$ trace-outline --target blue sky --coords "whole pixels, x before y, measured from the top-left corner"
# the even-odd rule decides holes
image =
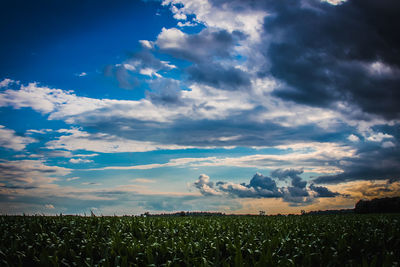
[[[400,195],[400,157],[399,143],[400,107],[400,41],[396,28],[400,7],[397,1],[348,0],[222,1],[218,0],[112,1],[7,1],[0,5],[0,32],[3,40],[0,44],[0,211],[4,214],[68,213],[129,214],[171,212],[184,210],[235,213],[297,213],[303,210],[351,208],[358,199]]]

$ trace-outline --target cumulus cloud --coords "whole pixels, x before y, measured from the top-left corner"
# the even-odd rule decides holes
[[[309,190],[306,188],[307,182],[297,175],[302,174],[302,171],[291,169],[278,169],[271,173],[273,178],[282,179],[291,178],[291,186],[278,187],[274,179],[258,173],[254,175],[248,184],[244,183],[238,183],[219,181],[214,184],[207,175],[203,174],[192,185],[199,190],[201,194],[205,196],[222,195],[241,198],[279,198],[293,206],[307,205],[315,201],[316,198],[324,198],[340,196],[341,194],[331,191],[326,187],[310,185]],[[311,191],[315,193],[310,194]]]
[[[389,139],[394,137],[391,135],[379,132],[380,133],[372,134],[367,138],[368,141],[377,142],[381,142],[385,139]]]
[[[296,205],[308,203],[312,203],[312,199],[306,187],[307,182],[302,180],[302,179],[299,175],[303,173],[303,170],[289,169],[278,169],[271,172],[271,176],[278,179],[283,180],[290,178],[291,180],[291,185],[283,189],[283,197],[285,201],[295,203]]]
[[[214,187],[214,183],[210,181],[210,177],[204,174],[201,174],[198,179],[199,180],[195,181],[193,185],[204,195],[216,195],[221,194],[215,190]]]
[[[254,3],[242,1],[229,1],[229,5],[224,1],[209,1],[181,0],[177,1],[165,0],[162,5],[172,5],[171,9],[175,14],[196,15],[196,21],[204,24],[209,28],[222,28],[229,32],[237,31],[246,33],[252,39],[257,41],[260,36],[264,17],[268,14],[265,10],[256,8]]]
[[[139,42],[144,48],[151,49],[153,48],[153,43],[151,41],[145,40],[139,40]]]
[[[357,136],[353,134],[352,134],[348,136],[347,139],[352,142],[356,142],[360,141],[360,138]]]
[[[229,182],[218,182],[219,190],[223,191],[235,196],[239,197],[262,198],[277,197],[281,197],[282,195],[281,191],[278,188],[274,180],[259,173],[256,173],[251,180],[249,184],[241,183],[243,184],[237,184]]]
[[[157,38],[156,43],[161,52],[166,53],[178,58],[184,59],[194,64],[184,70],[188,75],[189,81],[212,86],[217,89],[232,90],[250,86],[250,82],[249,73],[245,72],[238,67],[235,67],[233,57],[238,54],[235,48],[239,41],[245,38],[243,33],[237,31],[229,32],[224,29],[216,29],[206,28],[197,34],[188,34],[184,33],[178,29],[174,28],[170,29],[163,29]],[[226,60],[223,66],[221,59]]]
[[[6,87],[11,84],[15,82],[14,81],[10,79],[6,78],[4,80],[0,81],[0,88],[5,87]]]

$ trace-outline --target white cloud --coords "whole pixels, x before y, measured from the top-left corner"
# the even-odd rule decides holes
[[[0,181],[6,182],[16,186],[46,186],[52,183],[58,179],[57,177],[64,176],[70,174],[71,170],[63,167],[53,166],[46,165],[45,160],[17,160],[13,161],[0,161]]]
[[[253,79],[250,87],[245,90],[229,91],[194,83],[188,85],[188,90],[179,91],[179,105],[161,105],[149,98],[134,101],[128,100],[99,99],[77,96],[73,92],[45,87],[32,83],[27,86],[21,85],[19,90],[7,90],[0,93],[0,106],[11,106],[15,108],[30,107],[39,112],[49,115],[48,119],[61,119],[70,124],[91,125],[98,123],[106,123],[108,127],[104,130],[112,129],[111,133],[90,133],[75,129],[63,130],[63,135],[47,143],[47,149],[65,149],[71,151],[81,149],[88,151],[111,153],[116,152],[139,152],[166,149],[181,149],[197,147],[188,142],[184,145],[176,145],[164,140],[160,144],[156,141],[137,140],[135,127],[122,122],[144,122],[137,127],[145,127],[150,130],[154,126],[156,131],[160,130],[157,126],[162,124],[180,126],[180,122],[195,121],[231,120],[245,121],[256,126],[261,126],[267,123],[272,123],[286,127],[292,128],[304,125],[315,125],[329,132],[337,128],[338,124],[346,123],[352,126],[361,125],[359,129],[369,134],[369,140],[379,140],[379,134],[375,137],[366,130],[370,128],[375,124],[386,124],[381,120],[371,120],[363,126],[359,122],[346,120],[339,112],[326,109],[309,107],[292,103],[286,103],[279,99],[272,96],[271,92],[278,86],[276,82],[267,78],[261,79]],[[219,146],[230,147],[248,136],[243,134],[244,129],[240,128],[226,134],[204,135],[195,142],[212,145],[214,141]],[[42,133],[42,130],[29,130],[28,133]],[[166,62],[161,62],[166,65],[174,66]],[[389,138],[390,134],[382,137]],[[131,139],[124,138],[129,135]]]
[[[21,85],[20,90],[7,90],[0,94],[0,106],[11,106],[17,109],[25,107],[30,107],[38,112],[47,113],[54,111],[57,105],[61,105],[67,103],[73,99],[75,99],[74,95],[70,94],[70,92],[57,89],[52,89],[45,87],[38,87],[36,83],[31,83],[27,86]]]
[[[60,150],[55,150],[47,152],[44,154],[48,157],[60,157],[69,158],[73,156],[71,152],[70,151]]]
[[[80,177],[69,177],[71,178],[67,178],[66,181],[71,181],[80,179]]]
[[[83,77],[89,75],[85,72],[81,72],[81,73],[76,76]]]
[[[349,135],[347,139],[352,142],[359,142],[360,141],[359,137],[353,134]]]
[[[73,158],[69,160],[69,162],[74,164],[83,163],[89,163],[93,162],[93,160],[78,158]]]
[[[194,22],[187,21],[183,23],[179,21],[177,24],[178,27],[193,27],[199,25],[196,23],[192,23]]]
[[[164,66],[169,69],[175,69],[178,67],[174,66],[176,65],[170,64],[170,62],[166,61],[161,61],[161,62],[163,65]]]
[[[379,132],[380,133],[374,133],[370,135],[367,139],[369,141],[376,142],[380,142],[384,140],[385,139],[393,138],[393,136],[391,135]]]
[[[6,87],[11,84],[15,82],[14,81],[10,79],[6,78],[4,80],[0,82],[0,88],[5,87]]]
[[[55,209],[54,205],[50,204],[46,204],[45,207],[47,209]]]
[[[50,129],[42,129],[40,130],[30,129],[26,131],[28,135],[29,134],[45,134],[49,132],[51,132],[54,130]]]
[[[136,69],[135,65],[126,63],[122,65],[124,66],[124,68],[131,71],[136,71]]]
[[[140,74],[152,77],[155,76],[160,78],[161,76],[162,75],[158,74],[156,70],[151,68],[144,68],[139,71]]]
[[[181,44],[186,42],[186,34],[179,30],[180,29],[172,28],[170,29],[162,28],[162,32],[158,35],[157,40],[157,44],[160,48],[165,49],[177,49],[181,48]]]
[[[67,133],[67,135],[62,135],[57,139],[46,143],[46,147],[49,149],[64,149],[72,151],[77,150],[82,150],[107,153],[128,152],[141,152],[157,150],[183,149],[192,148],[188,146],[170,145],[159,144],[147,141],[138,141],[126,139],[116,136],[103,133],[89,133],[75,128],[70,129],[62,129],[58,131],[61,133]]]
[[[326,2],[332,5],[338,5],[342,4],[348,0],[321,0],[321,2]]]
[[[11,106],[17,109],[28,107],[44,114],[50,114],[49,119],[63,119],[68,123],[73,123],[80,119],[78,115],[87,114],[98,116],[113,116],[143,120],[149,120],[161,122],[169,120],[174,114],[179,114],[179,110],[174,111],[161,107],[154,106],[150,101],[143,99],[138,101],[122,100],[99,99],[76,96],[72,91],[67,91],[59,89],[53,89],[46,87],[40,87],[35,83],[31,83],[27,86],[21,86],[19,90],[12,90],[10,89],[0,93],[0,107]]]
[[[6,126],[0,125],[0,146],[3,147],[17,151],[21,151],[25,149],[28,144],[32,143],[37,142],[37,140],[30,137],[25,137],[16,135],[14,130],[8,129],[4,127]]]
[[[41,87],[34,83],[24,86],[17,90],[8,90],[0,94],[0,106],[11,106],[15,108],[30,107],[35,110],[49,115],[48,119],[61,119],[68,123],[91,124],[98,122],[106,122],[113,123],[119,120],[133,120],[158,123],[172,122],[177,123],[184,118],[200,120],[220,120],[252,110],[257,107],[265,107],[256,112],[248,112],[245,120],[257,124],[263,124],[269,121],[287,127],[311,124],[317,124],[325,129],[332,129],[341,119],[336,112],[327,110],[286,103],[269,95],[277,84],[267,79],[256,79],[248,90],[230,91],[217,89],[213,87],[194,83],[189,86],[189,90],[180,91],[180,101],[186,105],[173,106],[156,104],[147,99],[142,99],[137,101],[125,100],[97,99],[77,96],[71,91]],[[123,133],[127,129],[126,125],[116,125]],[[174,66],[164,61],[164,65]],[[233,136],[241,135],[239,132]]]
[[[213,6],[209,1],[183,0],[174,1],[170,0],[164,0],[162,4],[165,5],[171,5],[171,11],[180,18],[184,18],[180,14],[190,15],[193,14],[196,16],[196,21],[203,23],[208,27],[220,28],[225,29],[230,32],[237,30],[249,35],[250,39],[254,41],[259,40],[262,29],[264,17],[268,14],[262,10],[255,10],[249,9],[247,5],[242,4],[240,1],[232,2],[233,3],[217,6]],[[181,4],[182,6],[177,7],[177,4]]]
[[[198,179],[192,184],[197,188],[198,188],[200,192],[204,195],[221,195],[221,192],[220,192],[213,188],[213,182],[210,181],[210,177],[204,174],[201,174]]]
[[[153,48],[153,42],[151,42],[147,40],[139,40],[139,42],[142,46],[146,48],[151,49]]]
[[[179,9],[175,6],[171,6],[171,10],[173,14],[174,13],[173,17],[177,20],[186,20],[187,18],[187,16]]]
[[[130,166],[111,166],[88,170],[142,170],[167,167],[175,167],[179,166],[190,167],[229,166],[251,168],[269,169],[286,168],[293,168],[293,166],[302,166],[305,172],[328,173],[339,173],[343,171],[339,167],[329,165],[330,162],[346,158],[352,158],[356,157],[356,150],[351,147],[334,143],[320,143],[315,142],[311,143],[300,143],[289,145],[276,146],[274,148],[286,150],[286,154],[259,154],[236,157],[216,157],[194,158],[178,158],[169,160],[167,163],[138,165]]]
[[[96,153],[91,153],[93,154],[78,154],[72,155],[75,157],[94,157],[100,155]]]
[[[387,142],[383,142],[382,145],[383,148],[392,148],[397,146],[392,142],[390,141],[385,141]]]

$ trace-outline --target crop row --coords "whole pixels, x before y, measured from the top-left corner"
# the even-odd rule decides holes
[[[97,217],[62,216],[47,217],[43,216],[0,216],[0,266],[11,266],[233,266],[395,266],[400,264],[400,215],[365,215],[347,214],[341,215],[284,216],[237,216],[203,217]]]

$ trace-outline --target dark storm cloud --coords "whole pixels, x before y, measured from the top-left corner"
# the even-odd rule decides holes
[[[380,115],[389,119],[398,118],[400,114],[400,93],[398,89],[400,85],[400,37],[398,30],[400,2],[395,0],[384,1],[362,0],[350,0],[340,5],[334,6],[324,2],[314,1],[276,1],[268,6],[271,14],[265,18],[265,31],[272,40],[268,39],[266,54],[270,67],[269,72],[284,83],[274,94],[283,99],[314,106],[333,106],[338,101],[344,101],[351,105],[356,105],[366,112]]]
[[[241,70],[229,65],[225,66],[218,62],[222,59],[232,59],[234,48],[238,41],[246,38],[241,32],[235,31],[231,33],[225,30],[211,30],[207,28],[196,34],[185,34],[184,37],[176,39],[177,45],[172,47],[168,44],[172,41],[162,34],[158,37],[157,44],[160,51],[181,59],[186,60],[194,64],[184,70],[188,75],[189,81],[212,86],[219,89],[228,90],[235,90],[250,85],[250,80],[248,74]]]
[[[322,198],[326,198],[338,196],[340,195],[340,193],[331,191],[327,188],[322,186],[316,186],[313,184],[311,184],[309,188],[316,193],[317,193],[316,197]]]
[[[277,178],[281,180],[283,180],[289,177],[293,179],[298,178],[299,178],[298,174],[299,175],[303,173],[303,170],[295,169],[275,169],[271,174],[272,177]]]
[[[343,162],[338,162],[338,166],[344,170],[344,172],[336,175],[331,175],[319,176],[313,181],[318,184],[333,184],[357,180],[381,180],[396,181],[400,179],[400,155],[398,147],[398,143],[395,147],[382,148],[382,144],[378,144],[367,144],[362,147],[360,147],[357,153],[354,157],[347,159]]]
[[[283,180],[290,178],[291,180],[291,186],[287,186],[287,187],[282,189],[283,193],[283,200],[290,203],[295,206],[308,204],[314,201],[310,196],[306,188],[307,182],[302,180],[302,179],[299,175],[303,173],[303,170],[291,169],[277,169],[272,172],[270,176]]]
[[[282,195],[274,180],[266,176],[256,173],[250,181],[249,185],[244,183],[238,185],[233,183],[219,182],[216,183],[218,191],[226,192],[234,196],[242,198],[272,198],[281,197]]]
[[[228,90],[233,90],[250,85],[250,80],[247,73],[239,69],[235,68],[231,66],[225,67],[217,63],[213,64],[206,63],[204,64],[198,64],[188,67],[187,71],[189,75],[189,79],[194,82],[201,83],[212,86],[216,88]]]

